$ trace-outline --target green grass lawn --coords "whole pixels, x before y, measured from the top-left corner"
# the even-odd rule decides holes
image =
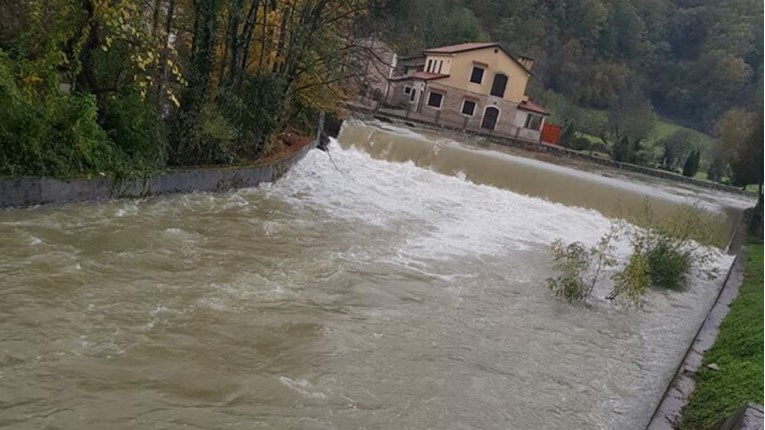
[[[670,136],[677,131],[684,130],[688,132],[692,135],[697,147],[702,153],[702,166],[699,171],[695,176],[696,179],[704,180],[708,180],[706,170],[706,155],[715,140],[710,136],[697,130],[682,126],[664,118],[657,117],[652,131],[648,137],[644,142],[643,149],[650,159],[655,160],[659,159],[663,153],[664,148],[656,144],[660,139]],[[604,124],[607,120],[607,111],[587,108],[578,108],[580,119],[580,124],[587,124],[588,126],[597,128],[596,124]],[[600,137],[582,132],[578,134],[587,139],[592,143],[602,143]]]
[[[585,133],[579,133],[580,135],[588,140],[592,143],[602,143],[602,139],[593,135]]]
[[[663,138],[670,136],[677,131],[684,130],[691,134],[695,143],[695,148],[701,150],[701,166],[694,178],[696,179],[708,181],[707,172],[708,163],[707,156],[714,142],[714,138],[700,131],[680,125],[664,118],[657,117],[653,129],[647,138],[643,141],[642,150],[649,160],[648,167],[654,167],[664,152],[664,147],[656,143]],[[597,109],[577,107],[579,127],[586,129],[598,130],[607,120],[607,111]],[[577,135],[585,138],[595,145],[603,142],[600,137],[578,130]],[[753,192],[758,190],[757,185],[749,185],[746,190]],[[609,158],[608,154],[598,153],[592,155]],[[679,175],[682,173],[674,172]],[[588,153],[590,151],[582,151]]]
[[[697,375],[697,384],[690,401],[684,410],[682,429],[704,430],[709,428],[730,415],[747,402],[763,403],[763,244],[749,244],[747,251],[748,259],[744,280],[738,296],[732,303],[728,314],[721,325],[720,332],[713,347],[705,354],[703,367]],[[714,371],[705,366],[712,363],[719,365],[719,370]]]
[[[680,130],[688,131],[694,138],[699,146],[705,148],[709,148],[713,141],[712,137],[699,131],[676,124],[668,120],[660,118],[657,118],[652,132],[648,139],[654,140],[658,140],[662,138],[667,137]]]
[[[693,136],[700,148],[706,149],[710,147],[713,141],[712,137],[704,133],[697,130],[682,126],[664,118],[657,117],[652,131],[648,137],[647,142],[649,145],[656,141],[669,136],[680,130],[686,130]],[[607,111],[603,110],[584,108],[579,108],[582,122],[590,125],[599,124],[605,124],[607,120]],[[601,139],[589,135],[585,135],[588,139],[599,142]]]

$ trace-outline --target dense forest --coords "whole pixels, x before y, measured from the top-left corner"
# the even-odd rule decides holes
[[[575,105],[606,109],[619,103],[619,99],[630,98],[636,103],[647,102],[660,114],[704,131],[713,132],[716,122],[726,111],[736,107],[753,110],[761,103],[763,78],[763,3],[758,0],[422,0],[415,1],[392,0],[378,2],[375,8],[380,36],[389,40],[403,53],[414,54],[424,47],[479,40],[491,40],[503,43],[511,52],[535,58],[533,85],[536,91],[550,90],[563,95]]]
[[[279,133],[290,127],[309,133],[319,112],[337,110],[344,99],[353,98],[354,80],[364,80],[355,62],[369,54],[362,39],[371,36],[387,41],[402,55],[416,55],[425,47],[472,41],[499,41],[512,53],[535,57],[530,95],[553,111],[553,120],[564,127],[564,143],[576,149],[587,147],[618,160],[664,167],[693,176],[701,170],[708,179],[742,185],[759,182],[757,175],[740,167],[762,153],[762,144],[748,145],[762,120],[763,58],[763,6],[760,0],[146,0],[4,0],[0,8],[0,176],[38,175],[67,176],[98,173],[135,174],[174,165],[238,163],[261,157],[279,149]],[[685,129],[646,144],[659,116],[714,136],[716,145],[699,145],[696,135]]]
[[[360,0],[4,0],[0,8],[0,176],[43,175],[62,177],[93,174],[137,175],[174,165],[225,164],[251,161],[279,150],[283,140],[277,136],[287,127],[312,134],[318,111],[333,110],[346,95],[340,83],[355,77],[347,62],[355,54],[354,23],[367,12],[367,4]]]

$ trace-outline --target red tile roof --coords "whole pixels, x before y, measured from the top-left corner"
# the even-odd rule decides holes
[[[529,100],[530,101],[522,101],[519,105],[520,109],[537,113],[544,115],[550,115],[550,113],[543,107]]]
[[[432,48],[427,49],[423,52],[428,53],[440,53],[449,54],[468,51],[473,50],[486,48],[490,47],[499,46],[499,44],[495,42],[477,42],[472,43],[465,43],[454,45]]]
[[[390,80],[394,81],[398,81],[411,79],[426,80],[426,81],[444,78],[450,75],[425,72],[420,71],[410,75],[392,78]]]

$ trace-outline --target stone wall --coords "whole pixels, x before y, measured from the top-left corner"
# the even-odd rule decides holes
[[[514,124],[517,111],[517,104],[500,98],[471,92],[441,85],[435,81],[431,81],[428,86],[422,108],[420,113],[426,117],[431,118],[434,123],[446,125],[463,129],[481,131],[486,133],[510,136],[514,136],[520,131]],[[494,131],[480,128],[485,111],[489,106],[499,109],[499,116]],[[439,109],[427,106],[427,98],[430,91],[441,92],[444,96],[441,108]],[[466,98],[476,102],[475,113],[471,116],[466,116],[461,113],[463,102]]]
[[[179,193],[190,193],[196,191],[223,191],[231,189],[253,187],[261,183],[274,181],[283,175],[307,153],[317,142],[311,142],[292,153],[265,165],[248,167],[247,166],[176,169],[163,172],[147,178],[134,178],[123,180],[106,177],[101,177],[90,179],[75,179],[67,181],[50,178],[34,178],[0,179],[0,207],[24,207],[52,203],[109,199],[114,198],[135,198],[156,195]]]
[[[404,116],[411,117],[421,121],[431,122],[435,125],[454,128],[460,130],[499,136],[528,141],[538,142],[540,138],[540,130],[532,130],[524,127],[527,114],[519,109],[517,104],[500,98],[481,94],[441,85],[436,81],[430,81],[426,84],[422,81],[403,80],[394,82],[387,97],[387,104],[404,110]],[[480,128],[486,109],[490,106],[499,109],[499,115],[495,129],[491,130]],[[431,91],[443,94],[443,99],[441,109],[427,106],[427,99]],[[476,105],[473,115],[462,115],[463,100],[475,101]],[[407,86],[416,92],[415,100],[410,103],[410,96],[403,92]],[[416,108],[421,104],[420,112]],[[422,96],[422,103],[418,102]]]

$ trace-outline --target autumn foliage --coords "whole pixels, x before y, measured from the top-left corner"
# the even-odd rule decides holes
[[[174,165],[229,163],[251,160],[272,151],[280,131],[289,125],[304,131],[313,127],[318,110],[333,111],[347,94],[348,82],[356,72],[347,65],[347,59],[356,49],[353,24],[367,10],[363,0],[39,0],[23,1],[11,0],[0,7],[0,18],[11,18],[12,25],[0,26],[0,116],[0,175],[13,176],[34,175],[67,176],[107,173],[130,175]]]

